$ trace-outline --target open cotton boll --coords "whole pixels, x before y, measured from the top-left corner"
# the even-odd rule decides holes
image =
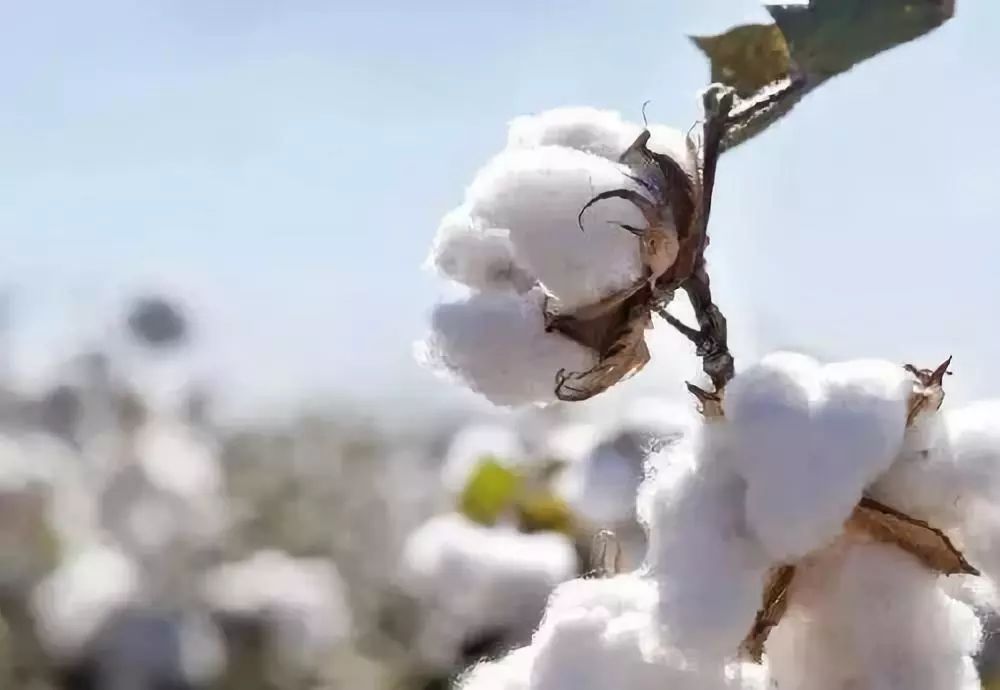
[[[426,263],[444,276],[474,289],[485,291],[506,291],[525,292],[535,284],[535,278],[515,262],[513,248],[506,229],[486,228],[471,218],[467,207],[461,206],[445,215],[440,224]]]
[[[545,332],[543,308],[545,297],[541,290],[535,289],[523,295],[478,293],[464,301],[437,305],[431,315],[431,334],[418,348],[417,356],[424,364],[441,373],[449,374],[497,405],[512,405],[553,402],[556,376],[560,370],[585,371],[596,365],[596,353],[559,334]]]
[[[570,540],[559,533],[523,534],[508,528],[489,528],[478,525],[458,514],[447,514],[431,518],[409,536],[403,550],[400,577],[401,586],[421,604],[421,629],[416,644],[416,652],[427,665],[448,668],[457,660],[463,644],[486,633],[495,634],[510,642],[526,638],[537,623],[551,590],[558,584],[574,576],[577,568],[576,553]]]
[[[606,690],[625,688],[631,690],[710,690],[729,687],[721,662],[700,667],[660,643],[654,623],[657,599],[656,583],[633,574],[606,579],[572,580],[560,586],[553,594],[543,620],[530,645],[497,662],[483,664],[466,677],[460,686],[466,690]]]
[[[39,637],[46,650],[55,657],[66,660],[78,657],[86,645],[108,620],[134,600],[138,594],[140,583],[136,568],[125,555],[110,547],[94,546],[70,557],[36,586],[31,596],[31,605]]]
[[[742,479],[716,460],[714,447],[699,437],[691,437],[666,450],[667,457],[657,464],[657,470],[646,482],[640,494],[640,510],[649,530],[648,567],[659,588],[659,619],[664,640],[687,656],[698,659],[723,659],[733,655],[750,628],[758,608],[767,570],[772,564],[748,528],[745,517],[746,486]]]
[[[972,503],[978,501],[995,502],[1000,495],[1000,401],[985,401],[951,411],[922,415],[907,433],[903,451],[886,474],[874,485],[872,492],[874,496],[915,517],[929,521],[940,529],[952,529],[966,522]]]
[[[893,545],[844,541],[799,568],[790,595],[789,609],[777,627],[771,631],[766,647],[772,679],[783,690],[848,690],[859,687],[916,690],[972,690],[980,687],[972,659],[979,646],[981,626],[970,607],[949,597],[939,586],[939,576]]]
[[[352,623],[342,581],[334,564],[327,559],[313,558],[295,558],[276,550],[255,552],[245,560],[221,565],[206,574],[203,586],[204,595],[209,605],[217,614],[261,620],[271,631],[281,653],[287,658],[303,663],[321,660],[335,645],[349,634]]]
[[[591,207],[583,217],[583,232],[578,222],[579,213],[595,195],[605,191],[624,188],[640,191],[623,166],[591,154],[558,146],[503,152],[481,170],[467,192],[471,215],[485,226],[508,229],[518,263],[524,265],[567,310],[594,303],[636,282],[644,272],[636,237],[619,227],[619,222],[641,228],[647,224],[635,205],[621,199],[608,199]]]
[[[747,481],[747,520],[767,551],[777,561],[791,561],[833,541],[861,497],[865,488],[890,467],[902,447],[912,382],[902,368],[889,362],[857,361],[823,366],[801,355],[778,352],[735,377],[726,390],[726,423],[719,428],[728,464]]]
[[[550,431],[542,441],[540,455],[570,464],[584,461],[601,439],[601,431],[597,426],[581,422],[574,422],[556,427]]]
[[[472,424],[461,429],[454,437],[449,445],[441,471],[441,482],[448,493],[458,494],[465,488],[473,473],[482,461],[489,459],[511,468],[525,458],[526,452],[522,440],[516,430],[499,424]]]
[[[618,159],[636,139],[642,130],[639,125],[624,121],[618,112],[586,107],[561,107],[533,115],[517,117],[510,123],[507,146],[509,150],[526,149],[544,146],[561,146],[586,152],[614,161]]]

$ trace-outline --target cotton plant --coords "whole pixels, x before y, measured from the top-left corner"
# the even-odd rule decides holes
[[[869,688],[938,690],[980,687],[974,660],[983,639],[979,613],[996,607],[1000,403],[983,403],[953,412],[942,405],[950,360],[929,369],[872,359],[827,364],[790,351],[775,353],[737,372],[728,345],[725,317],[713,300],[704,254],[716,166],[721,153],[753,137],[785,114],[810,90],[873,55],[928,32],[952,16],[952,2],[871,2],[847,12],[841,3],[817,0],[802,5],[770,7],[775,25],[752,25],[696,41],[712,61],[714,84],[703,93],[704,119],[687,137],[625,122],[615,113],[572,107],[514,120],[506,148],[477,174],[460,207],[446,216],[432,247],[428,264],[469,290],[466,300],[436,307],[419,354],[424,362],[501,406],[587,400],[640,370],[652,355],[644,338],[656,315],[696,346],[705,377],[688,387],[702,416],[646,462],[646,480],[621,501],[634,507],[649,536],[643,565],[624,573],[614,537],[605,533],[588,576],[558,586],[530,643],[472,669],[459,683],[468,690],[648,688]],[[698,323],[689,326],[670,310],[677,293],[685,292]]]

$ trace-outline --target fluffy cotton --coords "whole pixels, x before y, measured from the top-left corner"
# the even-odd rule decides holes
[[[591,304],[639,280],[643,270],[636,238],[616,225],[622,223],[643,228],[646,222],[637,208],[626,200],[608,199],[591,207],[583,217],[583,232],[578,222],[579,211],[598,193],[615,189],[641,189],[628,176],[625,168],[603,158],[564,147],[549,146],[501,153],[479,172],[466,194],[471,214],[486,226],[507,229],[516,257],[567,310]]]
[[[485,633],[501,633],[504,638],[515,641],[526,637],[537,623],[551,590],[558,584],[574,576],[577,566],[575,549],[567,538],[555,533],[521,534],[509,528],[488,528],[475,524],[457,513],[434,517],[411,534],[404,547],[400,577],[401,586],[421,605],[421,629],[416,642],[416,652],[424,663],[434,667],[447,668],[455,662],[463,643]]]
[[[993,503],[1000,497],[1000,401],[985,401],[952,411],[922,415],[907,433],[903,451],[890,470],[875,485],[873,493],[893,506],[945,529],[957,527],[978,502]]]
[[[981,626],[970,607],[949,597],[939,586],[939,577],[903,551],[889,545],[843,541],[835,548],[829,549],[799,568],[785,616],[769,637],[766,647],[773,682],[783,690],[847,690],[860,687],[893,690],[975,690],[981,686],[972,659],[979,646]]]
[[[48,652],[61,659],[77,658],[83,651],[85,646],[106,622],[138,597],[140,583],[137,569],[125,555],[114,549],[102,546],[96,546],[71,556],[36,587],[32,594],[31,603],[39,636]]]
[[[596,353],[559,334],[545,332],[543,308],[545,295],[536,288],[525,295],[483,293],[474,295],[465,301],[437,305],[432,313],[430,334],[418,348],[418,357],[434,370],[452,376],[497,405],[511,405],[554,402],[556,375],[560,370],[585,371],[596,365]]]
[[[500,424],[472,424],[461,429],[454,437],[449,445],[441,472],[441,480],[444,487],[450,494],[458,494],[465,488],[473,473],[480,463],[488,458],[511,468],[526,457],[526,451],[522,440],[516,430]]]
[[[717,439],[729,465],[747,482],[747,521],[770,555],[778,561],[793,560],[827,544],[837,536],[868,485],[889,468],[902,447],[912,381],[902,368],[889,362],[859,361],[821,366],[809,357],[779,352],[737,376],[726,389],[726,423],[718,428]]]
[[[485,291],[505,291],[524,292],[532,288],[537,280],[524,268],[516,263],[514,256],[514,249],[506,229],[484,227],[482,222],[471,217],[468,207],[460,206],[447,214],[441,221],[426,263],[444,276],[474,289]]]
[[[593,154],[616,162],[626,150],[637,138],[643,129],[639,124],[623,120],[619,113],[587,107],[563,107],[528,116],[516,117],[509,126],[507,150],[526,149],[544,146],[561,146]],[[670,156],[690,173],[694,173],[695,164],[684,133],[672,128],[659,125],[652,125],[648,128],[651,135],[648,146],[652,151]]]
[[[659,590],[658,614],[663,636],[671,646],[694,658],[722,659],[733,655],[750,628],[759,605],[767,570],[773,564],[746,524],[746,483],[716,458],[703,437],[692,437],[663,451],[657,463],[657,470],[643,489],[641,513],[649,529],[648,566]]]
[[[740,670],[721,663],[698,664],[662,644],[655,622],[658,592],[654,582],[634,573],[607,579],[573,580],[562,585],[553,593],[544,619],[529,645],[498,661],[482,664],[465,677],[459,687],[468,690],[607,690],[615,688],[634,690],[709,690],[745,687]]]
[[[319,660],[349,633],[352,622],[341,578],[333,563],[326,559],[312,558],[293,558],[280,551],[267,550],[254,553],[245,560],[221,565],[206,574],[203,587],[206,600],[214,611],[223,615],[260,620],[271,630],[280,652],[288,658],[305,663]]]

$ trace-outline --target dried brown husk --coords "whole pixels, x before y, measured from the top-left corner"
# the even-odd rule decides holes
[[[764,646],[771,629],[778,624],[787,609],[789,592],[795,573],[795,565],[785,565],[774,569],[770,572],[762,596],[762,606],[757,612],[753,626],[741,646],[741,654],[759,664],[763,656]]]
[[[546,330],[557,332],[594,351],[598,357],[597,365],[587,371],[577,372],[559,371],[555,383],[555,395],[563,401],[582,401],[597,395],[643,368],[651,357],[645,339],[645,330],[650,328],[653,308],[663,303],[666,295],[692,271],[703,247],[700,238],[694,241],[692,229],[698,203],[697,185],[674,159],[648,150],[649,131],[644,131],[619,159],[634,173],[631,178],[643,190],[613,190],[597,195],[580,211],[581,218],[590,206],[610,198],[621,198],[633,203],[643,214],[647,227],[642,229],[622,224],[623,229],[636,235],[644,268],[644,276],[634,284],[594,304],[562,314],[546,306]]]

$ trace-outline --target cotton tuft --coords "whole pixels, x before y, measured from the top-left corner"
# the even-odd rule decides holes
[[[545,295],[536,289],[524,295],[480,293],[464,301],[437,305],[432,313],[430,334],[419,347],[419,357],[433,369],[453,376],[498,406],[554,402],[556,375],[561,370],[586,371],[597,363],[594,352],[556,333],[545,333],[543,307]]]

